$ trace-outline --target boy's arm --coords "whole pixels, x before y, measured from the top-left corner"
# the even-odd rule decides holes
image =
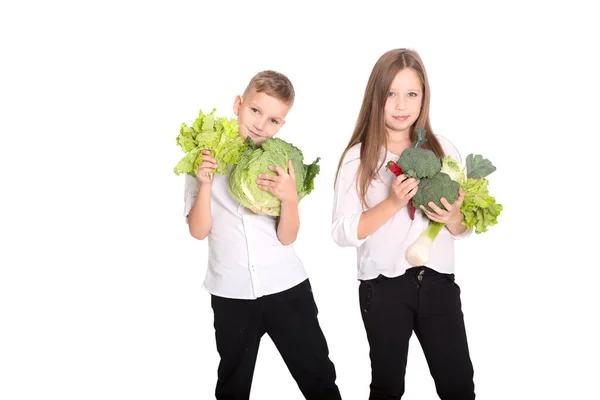
[[[211,183],[205,183],[200,185],[198,193],[194,205],[190,211],[188,217],[188,222],[190,234],[195,238],[199,240],[205,239],[208,235],[212,226],[211,201]]]
[[[202,149],[202,157],[203,163],[199,166],[196,176],[199,186],[196,198],[187,218],[190,234],[195,238],[199,240],[205,239],[208,235],[212,226],[211,201],[211,191],[214,171],[217,165],[215,160],[207,149]]]
[[[284,245],[292,244],[296,240],[298,233],[300,224],[298,208],[298,201],[297,198],[295,200],[281,201],[281,213],[277,220],[277,236],[280,242]]]
[[[278,240],[285,246],[292,244],[296,240],[299,228],[298,196],[296,190],[296,181],[295,174],[291,160],[288,160],[288,172],[278,166],[269,166],[269,170],[276,172],[278,175],[266,174],[261,174],[258,176],[257,183],[260,189],[271,192],[281,201],[281,208],[280,215],[277,220],[276,228]]]

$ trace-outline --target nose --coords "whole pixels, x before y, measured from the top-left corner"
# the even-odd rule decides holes
[[[406,101],[404,98],[400,97],[397,100],[395,107],[395,109],[400,110],[406,109]]]
[[[254,128],[258,131],[262,132],[264,130],[266,123],[266,119],[258,119],[254,124]]]

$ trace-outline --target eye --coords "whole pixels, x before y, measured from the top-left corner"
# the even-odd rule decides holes
[[[275,119],[271,119],[271,122],[274,124],[279,124],[279,121]]]
[[[409,97],[417,97],[418,95],[419,94],[415,92],[411,92],[407,95],[409,95]]]
[[[389,98],[390,97],[391,97],[395,96],[395,93],[391,91],[388,93]]]
[[[260,111],[256,108],[252,107],[251,110],[253,113],[257,113]]]

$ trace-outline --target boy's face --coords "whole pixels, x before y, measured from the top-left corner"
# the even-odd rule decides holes
[[[235,99],[233,108],[234,114],[238,117],[239,133],[244,139],[250,135],[255,144],[261,144],[276,134],[285,123],[285,119],[290,107],[283,102],[265,93],[255,91],[253,88],[245,97],[237,96]]]

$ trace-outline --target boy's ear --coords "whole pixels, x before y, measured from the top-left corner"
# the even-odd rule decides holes
[[[241,105],[243,101],[243,98],[239,95],[237,95],[234,101],[233,107],[233,111],[235,116],[239,116],[239,110]]]

